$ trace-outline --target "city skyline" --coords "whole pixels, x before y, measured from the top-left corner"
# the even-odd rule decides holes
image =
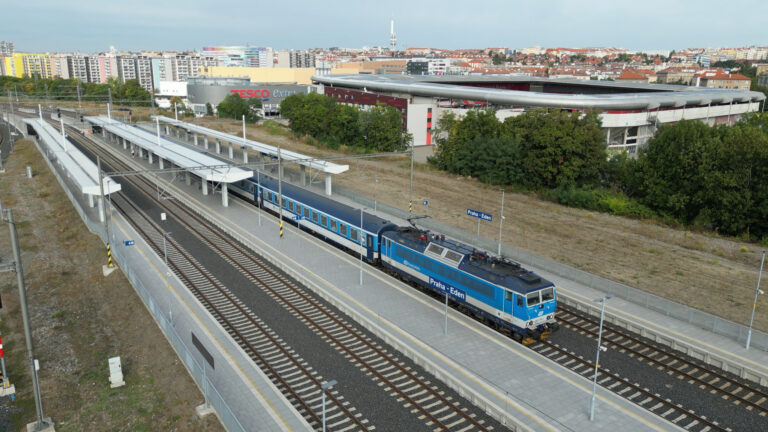
[[[528,4],[514,5],[502,0],[490,0],[483,3],[485,7],[452,1],[418,4],[396,0],[389,4],[391,10],[371,10],[372,2],[333,1],[331,6],[315,2],[297,1],[269,5],[268,9],[251,2],[235,1],[208,3],[191,8],[187,2],[172,0],[161,3],[138,0],[130,7],[87,0],[72,4],[63,4],[49,0],[41,0],[32,5],[20,2],[4,5],[6,16],[35,17],[31,19],[9,20],[0,31],[0,40],[14,41],[17,51],[54,52],[106,52],[111,44],[120,50],[200,50],[201,46],[232,45],[269,46],[279,49],[301,49],[321,47],[389,46],[389,21],[394,18],[398,49],[423,46],[448,49],[502,46],[516,48],[532,46],[555,47],[559,46],[576,47],[611,46],[633,50],[650,49],[680,49],[690,47],[736,47],[768,44],[760,25],[761,18],[768,15],[768,3],[746,0],[735,0],[727,5],[732,17],[722,23],[722,3],[707,0],[668,2],[649,0],[641,6],[605,1],[580,4],[558,0],[549,3],[547,7]]]

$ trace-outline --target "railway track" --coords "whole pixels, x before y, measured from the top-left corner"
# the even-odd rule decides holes
[[[658,369],[662,369],[681,380],[686,381],[712,393],[716,393],[733,404],[754,412],[763,417],[768,416],[768,393],[758,386],[745,380],[739,380],[722,371],[692,359],[678,352],[651,342],[623,329],[619,329],[604,323],[603,330],[603,343],[612,347],[618,351]],[[567,307],[563,307],[558,310],[558,316],[563,324],[593,339],[597,339],[599,323],[597,318]]]
[[[492,430],[493,426],[478,416],[474,407],[463,405],[422,374],[409,367],[394,353],[364,334],[354,325],[321,302],[315,295],[304,289],[246,248],[210,226],[206,222],[174,200],[164,200],[160,205],[178,221],[246,277],[348,360],[351,366],[364,371],[388,395],[393,398],[432,430],[464,431],[471,430]],[[175,242],[171,238],[168,259],[170,269],[185,282],[200,300],[217,318],[232,336],[254,359],[309,422],[317,426],[318,421],[321,379],[281,341],[279,337],[261,321]],[[329,424],[332,430],[368,430],[375,428],[352,407],[348,407],[340,396],[336,398],[332,392],[334,412],[329,412]],[[136,225],[143,228],[145,238],[158,254],[162,255],[162,230],[128,200],[119,204],[122,212]],[[130,180],[152,197],[156,186],[144,178],[133,176]],[[94,149],[113,167],[131,168],[102,150]],[[83,137],[72,136],[77,142],[95,151]]]

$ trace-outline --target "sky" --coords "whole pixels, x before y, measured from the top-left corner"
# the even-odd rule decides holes
[[[0,5],[0,40],[13,41],[17,52],[95,52],[108,50],[111,44],[119,50],[199,50],[204,46],[237,45],[268,46],[277,49],[296,49],[337,47],[354,48],[389,44],[390,19],[394,19],[399,50],[409,47],[461,48],[511,47],[583,47],[610,46],[631,49],[679,49],[689,47],[727,47],[768,45],[768,0],[647,0],[643,1],[611,0],[468,0],[418,1],[387,0],[217,0],[213,1],[183,0],[29,0],[17,1],[5,0]]]

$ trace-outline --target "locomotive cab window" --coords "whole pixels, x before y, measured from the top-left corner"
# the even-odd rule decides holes
[[[526,295],[526,299],[528,307],[536,305],[540,303],[540,298],[538,290],[537,292],[530,293]]]
[[[554,288],[547,288],[541,291],[542,295],[542,302],[544,302],[549,301],[554,299]]]
[[[523,306],[523,297],[522,295],[518,295],[517,298],[517,305],[521,307]]]
[[[511,301],[512,299],[512,292],[510,291],[505,291],[505,297],[507,301]]]

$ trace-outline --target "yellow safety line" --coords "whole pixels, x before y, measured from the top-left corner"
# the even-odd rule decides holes
[[[510,401],[494,389],[489,387],[455,366],[453,361],[442,354],[433,350],[411,335],[403,331],[389,321],[381,318],[379,314],[372,311],[312,271],[292,259],[261,239],[246,231],[246,235],[258,243],[278,254],[297,267],[312,275],[329,289],[339,294],[371,315],[371,319],[376,318],[394,331],[400,334],[434,356],[442,360],[451,368],[498,398],[512,404],[519,412],[549,430],[556,430],[517,406],[516,402]],[[582,384],[566,376],[533,358],[524,355],[518,350],[516,345],[509,345],[499,340],[497,336],[481,332],[477,328],[470,326],[464,321],[459,321],[452,316],[453,320],[459,322],[472,331],[488,338],[502,347],[515,353],[588,393],[592,391],[590,386]],[[370,272],[366,266],[365,272],[393,288],[409,296],[437,312],[443,312],[440,308],[415,295],[412,289],[406,290],[383,278],[381,271]],[[302,240],[308,240],[351,265],[353,264],[351,257],[311,236],[303,236]],[[655,427],[659,427],[657,423],[650,422],[645,418],[601,394],[596,394],[599,398],[643,423]],[[184,195],[205,209],[207,205],[183,191],[179,191]],[[218,213],[217,219],[226,221],[233,227],[239,226],[230,219]],[[253,206],[238,200],[233,201],[246,209],[253,210]],[[274,224],[279,224],[272,217],[264,218]],[[661,421],[668,422],[668,421],[659,417]]]

